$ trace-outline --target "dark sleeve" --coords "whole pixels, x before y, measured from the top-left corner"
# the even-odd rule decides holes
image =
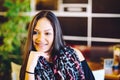
[[[84,69],[85,79],[86,80],[95,80],[94,76],[86,61],[86,60],[82,61],[81,60],[83,71]]]

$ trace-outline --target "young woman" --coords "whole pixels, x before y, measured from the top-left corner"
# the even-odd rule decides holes
[[[36,14],[31,23],[29,27],[28,35],[26,43],[24,55],[26,56],[23,63],[20,74],[20,80],[94,80],[94,77],[88,65],[81,52],[78,50],[66,45],[63,39],[62,34],[61,28],[58,20],[56,16],[50,11],[42,11],[37,14]]]

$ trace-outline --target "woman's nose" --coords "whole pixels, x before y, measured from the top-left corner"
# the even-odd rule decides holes
[[[37,41],[41,42],[45,40],[45,35],[43,34],[39,34],[37,37]]]

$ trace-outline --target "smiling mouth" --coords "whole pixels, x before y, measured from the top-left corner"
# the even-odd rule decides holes
[[[40,45],[42,44],[36,44],[36,47],[38,51],[43,51],[44,53],[48,53],[50,51],[46,48],[48,47],[44,44]]]
[[[37,46],[43,49],[47,46],[47,44],[35,43]]]
[[[46,44],[36,43],[35,43],[37,46],[42,47],[46,46]]]

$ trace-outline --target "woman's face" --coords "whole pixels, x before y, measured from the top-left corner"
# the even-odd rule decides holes
[[[47,51],[50,51],[53,41],[54,37],[54,33],[53,28],[50,22],[47,18],[43,17],[44,18],[39,19],[34,29],[33,36],[33,44],[36,50],[41,52],[50,53]]]

